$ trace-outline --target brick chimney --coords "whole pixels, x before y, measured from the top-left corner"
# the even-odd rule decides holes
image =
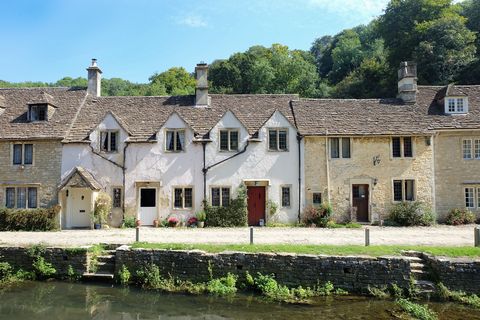
[[[397,97],[401,99],[408,104],[413,104],[416,102],[417,86],[417,67],[416,63],[410,61],[400,62],[398,73],[398,93]]]
[[[101,96],[101,76],[102,72],[99,67],[98,69],[97,63],[97,59],[92,59],[92,61],[91,66],[86,69],[88,72],[88,81],[87,94],[88,94],[94,97],[98,97]]]
[[[209,107],[208,86],[208,65],[203,62],[198,63],[195,68],[196,83],[196,87],[195,94],[196,94],[195,105],[198,107]]]

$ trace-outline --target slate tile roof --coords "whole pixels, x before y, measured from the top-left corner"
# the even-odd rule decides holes
[[[74,88],[10,88],[8,89],[0,89],[0,96],[4,98],[0,100],[4,108],[0,109],[0,139],[10,139],[14,140],[31,139],[63,139],[67,134],[69,128],[73,121],[75,115],[86,95],[86,90]],[[51,103],[56,107],[54,113],[49,121],[27,122],[28,103],[37,102]]]

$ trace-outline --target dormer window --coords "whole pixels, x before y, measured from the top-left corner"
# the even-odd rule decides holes
[[[102,131],[100,135],[100,150],[103,152],[113,153],[118,152],[118,131]]]
[[[30,105],[29,108],[29,121],[33,122],[34,121],[47,121],[48,119],[48,108],[46,104],[44,105]]]
[[[445,99],[445,113],[448,114],[464,114],[468,112],[468,101],[466,97],[449,97]]]

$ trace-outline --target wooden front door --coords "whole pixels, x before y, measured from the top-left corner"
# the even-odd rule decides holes
[[[247,202],[248,212],[248,224],[251,226],[255,226],[259,225],[260,218],[265,221],[265,187],[247,187],[247,194],[248,198]]]
[[[369,222],[369,184],[353,184],[352,187],[352,204],[355,209],[356,207],[357,217],[357,221],[362,222]]]

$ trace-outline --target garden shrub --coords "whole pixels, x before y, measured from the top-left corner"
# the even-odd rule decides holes
[[[57,230],[59,229],[58,222],[58,215],[60,208],[59,206],[55,206],[51,208],[25,209],[16,209],[0,208],[0,231],[46,231]]]
[[[329,203],[323,203],[319,208],[310,206],[305,208],[303,214],[302,221],[305,225],[309,226],[326,227],[328,226],[331,219],[333,213],[333,209]]]
[[[209,293],[214,295],[223,296],[234,294],[237,291],[236,284],[238,278],[237,276],[230,273],[228,273],[227,276],[217,279],[213,279],[209,281],[206,288]]]
[[[206,216],[206,225],[212,227],[232,227],[247,226],[247,192],[245,186],[241,185],[238,189],[236,198],[231,200],[229,205],[225,207],[213,207],[205,202],[204,205]]]
[[[446,218],[445,223],[451,225],[456,225],[471,224],[475,222],[475,218],[476,218],[475,214],[469,210],[465,208],[461,209],[457,208],[451,210],[448,214]]]
[[[435,220],[435,216],[431,209],[427,206],[421,202],[416,201],[412,202],[407,201],[396,204],[390,209],[390,213],[389,218],[395,223],[401,226],[430,226],[434,224]]]
[[[50,278],[56,274],[56,270],[51,263],[45,261],[44,257],[40,256],[38,256],[33,263],[32,266],[37,277],[37,278],[41,280]]]
[[[130,283],[131,274],[127,267],[124,265],[123,264],[118,273],[118,279],[121,285],[128,285],[129,281]]]
[[[135,228],[136,226],[136,220],[134,216],[126,216],[124,219],[122,226],[122,228]]]

